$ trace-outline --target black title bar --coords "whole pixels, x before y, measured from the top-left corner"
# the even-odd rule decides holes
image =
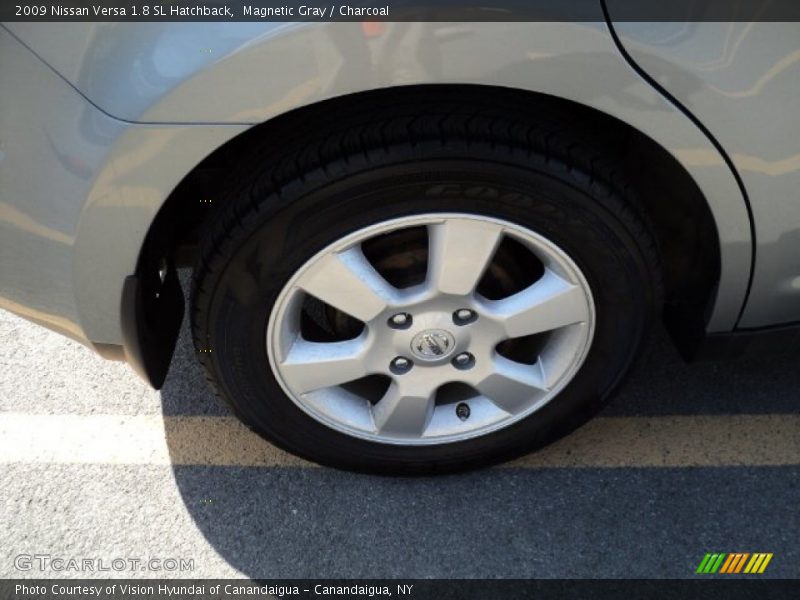
[[[533,599],[540,600],[593,599],[646,598],[650,600],[682,599],[769,600],[796,598],[796,581],[753,578],[748,576],[715,579],[700,575],[693,579],[681,580],[508,580],[426,580],[412,579],[368,580],[266,580],[176,579],[172,580],[118,579],[32,579],[0,581],[0,598],[19,600],[84,600],[88,598],[100,598],[104,600],[143,599],[201,600],[235,599],[239,600],[285,598],[322,600],[364,598],[389,598],[407,600]]]
[[[219,21],[267,22],[384,21],[456,21],[460,22],[535,21],[585,22],[603,20],[603,3],[615,21],[655,22],[700,22],[704,21],[745,22],[755,21],[800,22],[800,0],[427,0],[354,0],[347,2],[332,0],[206,0],[116,1],[67,0],[52,2],[41,2],[21,0],[3,0],[0,4],[0,21],[50,21],[116,22]]]

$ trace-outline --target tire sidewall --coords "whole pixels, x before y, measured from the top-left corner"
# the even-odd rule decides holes
[[[273,195],[228,244],[211,272],[209,301],[203,324],[217,383],[236,414],[256,431],[286,449],[317,462],[364,471],[396,472],[460,468],[496,462],[545,445],[577,427],[597,412],[635,355],[653,301],[648,270],[635,236],[603,201],[603,187],[555,162],[532,156],[479,159],[472,150],[470,158],[446,156],[419,158],[376,167],[352,165],[336,176],[320,171],[309,174],[304,181]],[[590,349],[578,373],[556,397],[533,414],[505,428],[476,438],[447,444],[411,446],[378,443],[337,432],[315,420],[286,396],[269,366],[266,334],[269,315],[285,283],[316,253],[345,236],[385,220],[436,212],[462,213],[506,220],[527,228],[550,240],[569,255],[584,275],[592,292],[597,321]]]

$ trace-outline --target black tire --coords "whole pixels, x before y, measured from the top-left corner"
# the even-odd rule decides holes
[[[660,266],[654,239],[622,175],[608,158],[584,142],[561,115],[530,114],[529,107],[506,107],[501,111],[486,103],[462,105],[445,96],[440,102],[402,104],[389,109],[368,109],[335,125],[317,120],[294,132],[293,141],[275,151],[266,146],[253,152],[227,185],[223,209],[207,226],[194,282],[192,319],[195,345],[213,386],[245,424],[275,445],[310,460],[338,468],[385,474],[424,474],[473,468],[506,460],[541,447],[570,432],[597,412],[630,366],[660,298]],[[579,372],[555,399],[530,416],[506,428],[478,438],[434,446],[397,446],[350,437],[325,426],[303,412],[285,395],[269,368],[265,338],[268,316],[279,292],[295,271],[321,249],[345,235],[382,220],[424,212],[459,212],[486,215],[518,223],[550,239],[570,255],[587,279],[595,300],[596,327],[591,349]]]

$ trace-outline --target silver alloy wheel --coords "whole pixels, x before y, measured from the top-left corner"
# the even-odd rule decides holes
[[[553,399],[575,375],[587,355],[594,333],[595,313],[590,289],[580,270],[565,252],[539,234],[511,222],[470,214],[433,213],[394,219],[361,229],[328,246],[304,264],[284,286],[275,304],[267,328],[267,352],[273,373],[288,397],[313,418],[342,433],[382,443],[416,445],[448,443],[481,436],[520,421]],[[424,283],[401,289],[391,286],[367,259],[361,243],[389,232],[420,226],[428,228],[428,265]],[[512,237],[543,264],[543,275],[531,285],[507,297],[491,301],[475,291],[504,237]],[[356,338],[329,342],[310,341],[301,334],[301,314],[307,294],[365,324]],[[534,364],[514,361],[498,353],[497,346],[506,340],[550,332]],[[384,394],[374,402],[346,385],[371,375],[381,375],[390,380]],[[475,394],[454,403],[438,403],[436,391],[453,382],[471,387]]]

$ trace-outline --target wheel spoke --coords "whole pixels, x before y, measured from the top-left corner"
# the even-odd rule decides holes
[[[507,298],[487,303],[490,312],[502,321],[507,335],[511,338],[525,336],[553,330],[589,320],[589,309],[584,292],[580,286],[570,283],[547,268],[544,275],[536,282],[527,288]]]
[[[353,381],[367,375],[364,359],[369,348],[362,338],[338,342],[325,343],[311,342],[299,338],[293,345],[286,359],[280,365],[281,372],[287,384],[300,393],[304,393]]]
[[[502,237],[502,227],[494,223],[468,219],[452,219],[428,226],[429,241],[428,284],[441,293],[460,295],[466,295],[473,292],[490,262]]]
[[[373,417],[376,429],[380,434],[393,435],[404,437],[419,437],[424,433],[434,410],[433,393],[429,392],[406,389],[394,380],[383,397],[372,409]]]
[[[543,395],[546,391],[542,372],[538,364],[530,365],[515,362],[497,355],[494,360],[494,371],[475,384],[475,388],[500,408],[511,414],[515,414],[529,407],[539,397]]]
[[[269,318],[267,351],[276,378],[291,400],[317,421],[342,434],[379,443],[409,446],[455,443],[510,426],[551,400],[573,378],[590,347],[594,330],[593,298],[577,264],[555,244],[514,223],[468,214],[432,213],[398,218],[366,227],[328,246],[303,265],[275,301],[276,313]],[[477,292],[483,276],[498,269],[513,279],[517,257],[504,251],[504,236],[518,242],[545,264],[541,278],[529,285],[530,278],[518,282],[513,295],[493,300]],[[307,325],[304,309],[319,308],[308,304],[310,298],[363,322],[362,333],[354,340],[315,343],[302,337]],[[428,234],[428,256],[425,283],[396,287],[369,260],[395,270],[409,269],[409,283],[414,277],[417,251],[392,232],[424,227]],[[537,351],[536,364],[526,364],[507,358],[501,342],[548,332],[531,340],[517,339],[509,350]],[[433,356],[433,350],[446,348],[448,355]],[[418,342],[437,339],[436,348]],[[370,241],[379,235],[382,243],[372,246]]]
[[[368,322],[384,310],[395,299],[397,292],[374,268],[365,257],[359,246],[340,253],[332,253],[324,256],[314,263],[303,275],[297,285],[306,292],[353,317],[364,322]]]

